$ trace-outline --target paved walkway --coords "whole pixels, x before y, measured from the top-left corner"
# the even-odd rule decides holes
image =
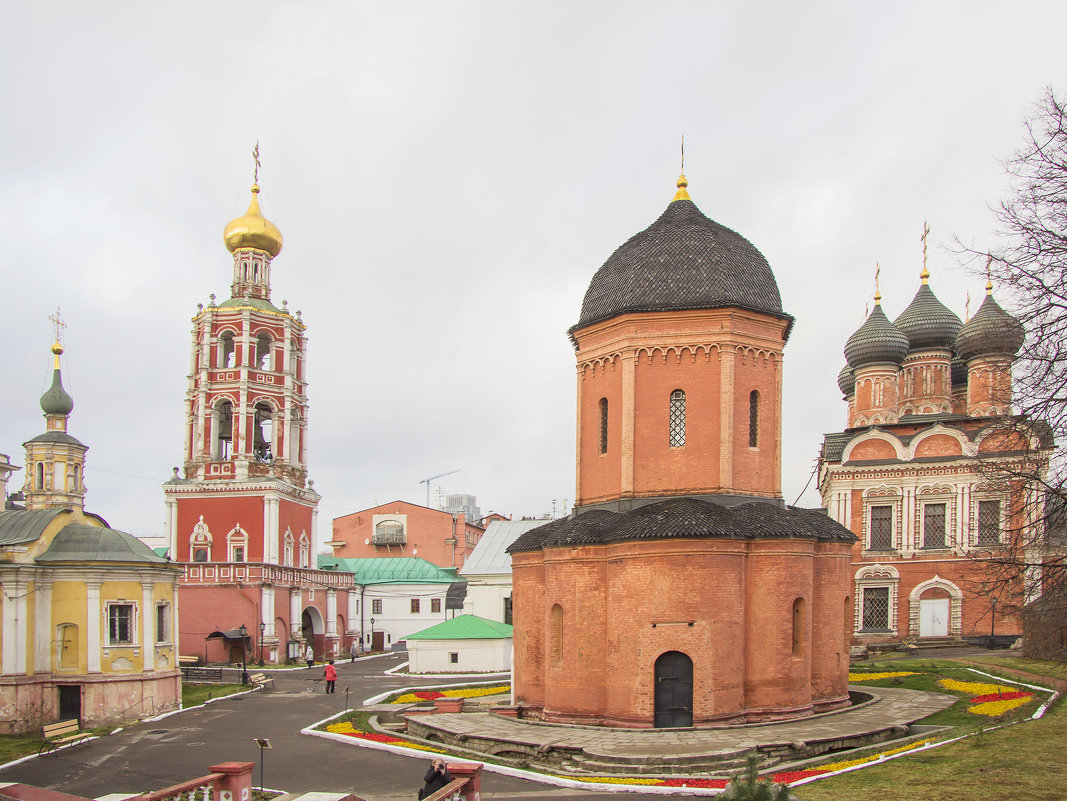
[[[580,748],[588,754],[622,759],[669,754],[681,756],[728,752],[775,744],[814,743],[845,739],[906,726],[952,705],[957,699],[952,695],[893,688],[855,687],[878,697],[874,703],[796,721],[732,726],[720,728],[661,731],[566,726],[517,720],[490,713],[446,713],[420,717],[419,723],[449,735],[467,738],[486,738],[543,749],[551,747]]]

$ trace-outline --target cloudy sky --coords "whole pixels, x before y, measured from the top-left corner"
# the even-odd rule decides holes
[[[886,311],[895,317],[918,289],[923,219],[931,224],[931,286],[962,317],[967,291],[977,309],[983,281],[964,272],[948,248],[955,237],[982,248],[993,240],[990,210],[1007,189],[1000,162],[1020,143],[1021,122],[1048,84],[1065,91],[1063,40],[1067,3],[1017,3],[489,2],[190,2],[178,5],[128,2],[19,3],[8,8],[0,38],[0,261],[8,343],[0,405],[0,450],[22,464],[22,442],[44,430],[37,399],[50,382],[50,313],[59,305],[66,321],[64,377],[76,403],[69,430],[88,445],[88,506],[117,527],[146,537],[162,533],[162,483],[181,460],[191,317],[211,293],[228,298],[232,264],[220,232],[247,207],[254,142],[261,142],[263,209],[286,237],[272,274],[275,303],[301,310],[310,333],[311,473],[321,494],[320,540],[331,518],[396,498],[425,502],[424,478],[455,469],[438,487],[477,495],[483,511],[540,516],[574,497],[574,355],[566,336],[592,274],[620,243],[655,220],[673,195],[683,133],[690,193],[705,214],[745,235],[767,256],[796,325],[786,351],[783,489],[790,503],[802,493],[824,433],[842,428],[846,411],[835,384],[845,338],[862,322],[879,261]],[[819,504],[811,487],[800,502]]]

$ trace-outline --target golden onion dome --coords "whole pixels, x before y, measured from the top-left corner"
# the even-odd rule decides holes
[[[279,253],[283,244],[283,238],[279,229],[262,215],[258,200],[259,186],[254,183],[251,189],[252,197],[249,207],[245,214],[229,222],[224,229],[224,241],[228,250],[232,252],[238,249],[254,249],[268,252],[273,257]]]

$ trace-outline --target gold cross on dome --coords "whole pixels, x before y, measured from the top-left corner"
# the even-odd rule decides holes
[[[258,185],[258,174],[261,164],[259,156],[259,143],[258,139],[252,152],[255,164],[254,173],[254,183]]]
[[[929,273],[927,267],[927,240],[930,230],[928,222],[924,220],[924,232],[921,237],[923,248],[923,267],[921,277],[925,283],[929,276]]]
[[[62,319],[59,306],[57,306],[55,313],[48,317],[49,321],[53,324],[54,336],[54,341],[58,344],[61,340],[61,330],[67,327],[67,324]]]
[[[684,133],[681,137],[681,168],[680,172],[684,175]]]

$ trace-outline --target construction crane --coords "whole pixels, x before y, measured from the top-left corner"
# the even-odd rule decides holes
[[[460,472],[460,469],[455,469],[450,471],[429,477],[429,478],[421,480],[419,483],[426,484],[426,507],[429,508],[430,500],[430,482],[440,478]]]

